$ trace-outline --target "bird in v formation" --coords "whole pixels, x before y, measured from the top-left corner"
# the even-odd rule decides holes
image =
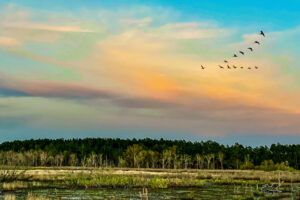
[[[261,30],[259,34],[259,35],[263,35],[261,36],[265,37],[265,33]],[[258,45],[262,44],[260,42],[256,40],[255,42],[254,40],[254,44],[258,44]],[[254,47],[248,47],[247,49],[251,51],[252,53],[254,49],[252,48]],[[239,52],[241,55],[245,55],[245,52],[240,50]],[[229,63],[229,61],[225,59],[224,58],[224,63]],[[233,54],[233,57],[236,58],[238,57],[237,54]],[[237,69],[237,67],[235,65],[231,66],[235,69]],[[224,69],[220,64],[219,67],[220,69]],[[231,68],[228,64],[227,67],[228,69],[232,69]],[[253,67],[256,69],[258,69],[258,67],[256,66]],[[240,69],[243,69],[243,66],[241,66]],[[248,67],[249,70],[253,68],[249,67]]]
[[[228,64],[227,65],[227,68],[230,69],[231,69],[230,65],[228,65],[229,61],[225,59],[224,58],[224,63]],[[261,30],[259,34],[259,35],[263,35],[261,36],[265,37],[265,33]],[[262,44],[260,42],[256,40],[255,42],[254,40],[254,44],[258,44],[258,45]],[[245,52],[240,50],[239,52],[241,55],[245,55]],[[252,53],[254,49],[251,47],[246,48],[251,51]],[[220,70],[221,69],[223,69],[225,68],[221,65],[219,65]],[[232,68],[237,69],[238,67],[234,65],[233,64]],[[203,70],[206,68],[202,65],[201,64],[201,69]],[[233,57],[236,58],[239,56],[236,54],[234,54]],[[244,67],[242,66],[240,66],[240,69],[244,69]],[[253,67],[256,69],[258,69],[258,67],[256,66]],[[250,69],[249,70],[253,68],[249,67],[246,69]]]

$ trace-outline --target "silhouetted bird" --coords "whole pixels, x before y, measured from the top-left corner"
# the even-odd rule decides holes
[[[228,69],[232,69],[231,68],[228,64],[227,67]]]
[[[201,65],[201,68],[204,69],[206,68]]]
[[[219,68],[224,69],[224,67],[220,65],[219,64]]]
[[[263,31],[260,31],[260,35],[261,35],[265,37],[265,35]]]
[[[235,53],[233,57],[238,57]]]
[[[251,70],[251,67],[248,67],[249,70]]]
[[[235,70],[237,68],[234,64],[233,67]]]
[[[254,43],[258,44],[259,46],[260,44],[260,42],[256,41]]]
[[[228,63],[228,61],[226,60],[224,60],[224,63]]]
[[[243,66],[239,67],[242,69],[243,69]]]
[[[239,51],[240,54],[244,55],[244,52],[243,51]]]
[[[253,51],[253,48],[249,47],[248,49],[251,51]]]
[[[258,69],[257,65],[256,67],[255,65],[255,69]]]

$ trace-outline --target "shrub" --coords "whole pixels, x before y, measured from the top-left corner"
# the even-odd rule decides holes
[[[240,166],[240,169],[254,169],[255,167],[253,163],[252,162],[248,162],[243,164]]]
[[[290,167],[289,168],[288,163],[285,162],[279,163],[274,164],[273,160],[266,160],[262,162],[261,165],[256,167],[256,169],[258,169],[266,171],[271,171],[280,170],[287,171],[291,171],[294,169]]]

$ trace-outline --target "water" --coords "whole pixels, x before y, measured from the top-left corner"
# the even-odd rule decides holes
[[[22,189],[12,192],[0,192],[0,200],[15,200],[19,199],[30,200],[48,200],[57,199],[90,200],[118,199],[125,200],[141,200],[139,193],[143,191],[140,189],[110,189],[106,188],[92,189],[76,189],[36,188],[34,189]],[[208,185],[201,188],[174,189],[148,189],[148,200],[153,200],[193,199],[209,200],[214,199],[243,199],[240,197],[252,196],[256,188],[254,187],[227,185]],[[292,193],[287,191],[279,194],[263,194],[263,196],[258,197],[254,197],[254,199],[300,199],[300,194],[297,190]],[[147,198],[142,199],[146,200]]]

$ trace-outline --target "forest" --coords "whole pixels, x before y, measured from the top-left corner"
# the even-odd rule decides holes
[[[289,145],[273,144],[270,146],[262,146],[256,147],[244,146],[237,143],[233,145],[223,145],[213,141],[209,141],[193,142],[181,140],[167,140],[161,139],[157,140],[148,138],[142,139],[85,138],[87,139],[44,139],[4,142],[0,146],[0,165],[5,166],[71,166],[94,167],[116,167],[139,168],[189,169],[254,169],[271,170],[300,169],[299,161],[300,159],[300,145]]]

